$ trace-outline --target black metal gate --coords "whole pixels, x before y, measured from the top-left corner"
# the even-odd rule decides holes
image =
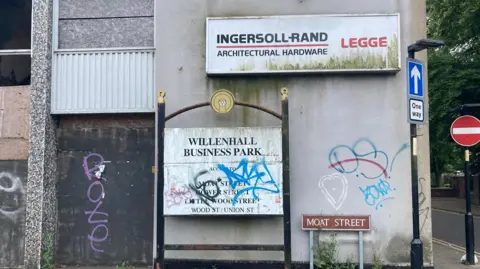
[[[199,108],[213,105],[212,101],[204,102],[185,107],[168,115],[165,114],[165,91],[158,91],[157,124],[157,149],[158,154],[156,166],[157,180],[157,200],[156,239],[156,257],[154,263],[154,269],[165,269],[165,250],[230,250],[259,251],[284,251],[284,259],[285,269],[291,269],[291,223],[290,200],[290,178],[289,155],[289,124],[288,101],[288,90],[282,87],[281,92],[282,110],[280,114],[261,106],[235,100],[233,104],[259,110],[269,114],[281,120],[282,124],[282,157],[283,179],[283,211],[284,241],[284,245],[262,245],[258,244],[252,245],[229,245],[211,244],[207,245],[191,244],[165,244],[165,228],[164,201],[163,197],[164,191],[164,129],[167,121],[185,112]]]

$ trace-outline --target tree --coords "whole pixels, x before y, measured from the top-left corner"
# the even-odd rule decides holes
[[[451,110],[465,103],[480,103],[480,0],[427,0],[427,12],[428,16],[427,25],[429,38],[445,40],[446,46],[429,54],[429,89],[431,160],[432,175],[436,179],[450,167],[456,170],[462,170],[463,166],[462,149],[449,138],[449,128],[454,119],[459,116],[459,112],[451,112]],[[473,166],[472,172],[476,173],[480,172],[480,162]],[[467,111],[467,113],[480,117],[480,110]],[[472,152],[479,152],[480,147],[473,147]],[[480,160],[480,154],[476,154],[474,161]]]

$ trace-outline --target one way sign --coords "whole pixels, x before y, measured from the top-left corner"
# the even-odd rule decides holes
[[[408,79],[407,77],[408,85],[408,89],[409,95],[414,95],[412,96],[423,98],[424,96],[423,84],[424,74],[423,72],[424,68],[423,62],[421,62],[417,60],[412,59],[408,59]]]
[[[411,58],[407,58],[407,75],[406,79],[407,89],[407,112],[408,114],[407,119],[409,123],[414,124],[426,124],[427,106],[425,101],[424,80],[424,62]]]

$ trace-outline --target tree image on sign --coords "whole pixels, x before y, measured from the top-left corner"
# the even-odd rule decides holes
[[[473,116],[468,115],[462,116],[456,119],[452,124],[450,130],[451,135],[453,140],[458,144],[465,147],[470,147],[475,145],[480,142],[480,120]]]

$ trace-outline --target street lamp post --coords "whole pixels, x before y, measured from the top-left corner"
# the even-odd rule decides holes
[[[411,260],[411,269],[419,269],[423,268],[423,244],[420,238],[419,209],[419,194],[417,148],[417,128],[416,124],[410,123],[410,137],[411,159],[411,169],[412,191],[412,210],[413,232],[413,239],[411,242],[411,250],[410,254]],[[415,60],[415,53],[430,48],[436,48],[444,46],[444,41],[439,40],[422,39],[408,46],[408,57]]]

